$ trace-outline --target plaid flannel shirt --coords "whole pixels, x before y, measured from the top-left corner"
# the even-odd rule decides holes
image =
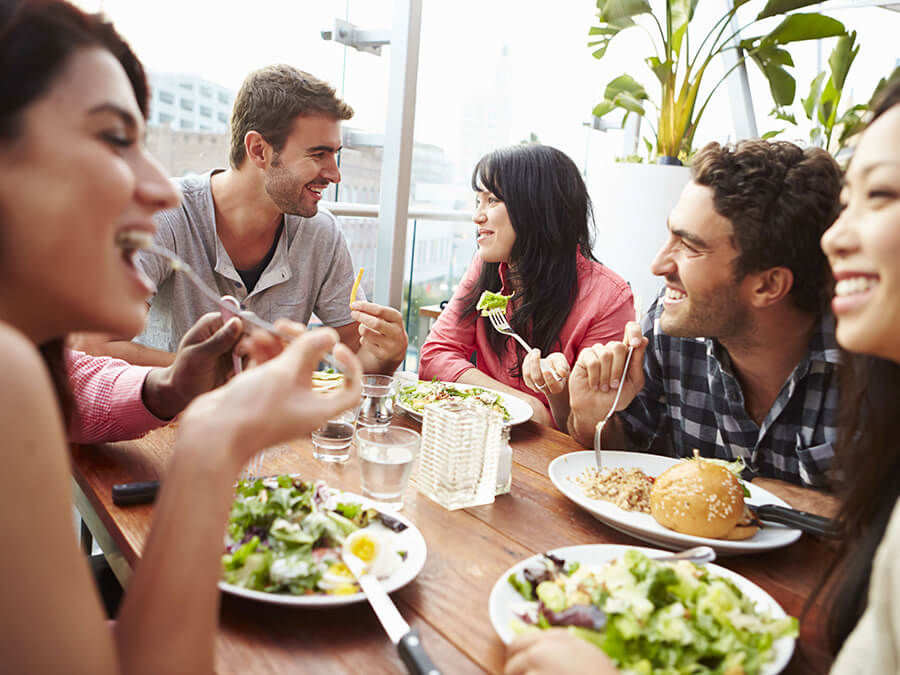
[[[690,457],[696,447],[702,456],[731,460],[742,457],[746,465],[745,479],[764,476],[816,488],[826,488],[837,433],[836,425],[838,399],[837,370],[840,354],[834,335],[835,321],[830,312],[823,315],[806,354],[786,381],[760,427],[748,414],[741,386],[733,372],[728,352],[715,339],[670,337],[661,331],[659,321],[664,307],[658,298],[642,321],[642,329],[649,342],[644,361],[645,386],[628,408],[619,413],[633,442],[641,449],[678,457]]]

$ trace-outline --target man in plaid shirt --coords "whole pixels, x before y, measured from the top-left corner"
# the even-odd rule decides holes
[[[623,341],[582,350],[569,378],[571,409],[568,431],[584,445],[592,447],[595,428],[612,407],[629,346],[635,347],[616,412],[603,429],[601,447],[649,450],[680,457],[691,456],[695,447],[703,456],[746,461],[748,478],[759,476],[809,488],[826,488],[836,426],[838,349],[834,336],[834,320],[826,308],[832,281],[818,240],[837,215],[842,172],[828,153],[814,148],[805,150],[786,142],[745,141],[733,146],[707,145],[693,158],[692,177],[668,220],[669,239],[652,264],[653,273],[665,278],[666,286],[641,323],[629,323]]]

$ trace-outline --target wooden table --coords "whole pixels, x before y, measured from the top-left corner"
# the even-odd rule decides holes
[[[514,456],[512,491],[490,505],[450,512],[417,493],[411,481],[402,511],[422,531],[428,546],[427,562],[416,580],[391,595],[409,624],[418,629],[433,660],[447,674],[502,672],[505,648],[488,621],[488,595],[495,581],[513,564],[537,552],[581,543],[643,544],[608,527],[562,496],[547,478],[547,465],[557,455],[580,449],[570,437],[530,421],[512,429]],[[332,609],[306,610],[253,602],[223,594],[216,660],[218,673],[404,673],[402,662],[366,603]],[[138,561],[150,526],[152,506],[115,507],[110,494],[112,484],[161,477],[170,454],[175,431],[170,425],[137,441],[72,448],[76,503],[120,575],[127,580],[128,568]],[[721,559],[719,563],[751,579],[774,597],[788,613],[798,617],[830,555],[829,547],[806,535],[791,546],[771,552]],[[313,460],[308,438],[268,451],[265,463],[265,473],[298,472],[308,478],[322,478],[333,486],[359,493],[359,475],[355,455],[347,464],[330,465]],[[801,624],[800,637],[787,673],[826,673],[831,661],[822,639],[822,608],[816,604]],[[394,423],[416,426],[402,415]],[[177,605],[173,604],[173,620],[177,620]]]

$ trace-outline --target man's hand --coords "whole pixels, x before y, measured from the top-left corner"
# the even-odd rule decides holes
[[[571,411],[569,430],[578,440],[593,438],[594,427],[609,413],[613,405],[621,378],[626,377],[616,411],[624,410],[640,392],[644,385],[643,360],[648,340],[641,334],[640,323],[630,322],[626,325],[623,341],[595,345],[581,351],[569,377],[569,395]],[[628,371],[623,373],[629,347],[634,347]]]
[[[222,316],[216,311],[202,316],[182,338],[174,362],[169,367],[152,369],[145,380],[142,393],[143,402],[149,411],[161,419],[170,419],[182,411],[195,397],[224,383],[233,372],[231,353],[242,334],[242,324],[239,318],[233,318],[223,324]]]
[[[365,301],[356,301],[351,304],[351,316],[358,324],[360,347],[358,355],[363,364],[365,372],[374,372],[393,373],[405,356],[408,343],[408,337],[403,324],[402,316],[397,309]]]

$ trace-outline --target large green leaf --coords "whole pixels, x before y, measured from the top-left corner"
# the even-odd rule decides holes
[[[813,80],[810,87],[808,98],[804,99],[800,99],[807,119],[812,120],[816,108],[820,99],[822,83],[826,74],[823,70]]]
[[[636,99],[647,100],[649,97],[644,87],[631,76],[627,74],[623,74],[609,82],[605,90],[604,95],[604,99],[615,101],[620,94],[626,94]]]
[[[792,57],[788,51],[779,47],[774,44],[765,42],[761,37],[747,39],[741,42],[741,48],[751,54],[757,60],[784,66],[793,66],[794,64]]]
[[[588,41],[588,48],[599,47],[592,53],[595,58],[601,59],[604,56],[611,40],[620,32],[625,29],[637,25],[628,18],[623,18],[615,23],[607,23],[603,25],[590,27],[589,36],[600,36],[600,39]]]
[[[673,72],[673,62],[668,60],[664,62],[654,55],[653,57],[648,57],[645,61],[654,73],[661,84],[664,85]]]
[[[843,24],[835,19],[816,13],[794,14],[785,17],[779,25],[763,38],[763,43],[785,44],[797,41],[813,40],[843,35],[845,31]]]
[[[816,4],[822,0],[769,0],[764,8],[757,16],[757,20],[773,16],[779,15]]]
[[[773,99],[778,106],[787,106],[792,104],[794,99],[796,87],[796,83],[794,79],[780,64],[766,61],[757,57],[757,55],[753,55],[753,60],[760,68],[768,82]]]
[[[594,117],[601,118],[610,112],[615,109],[615,105],[612,101],[604,100],[595,106],[592,111]]]
[[[614,103],[620,107],[630,112],[633,112],[640,115],[644,115],[644,108],[639,99],[627,93],[623,92],[615,96]]]
[[[819,114],[819,119],[827,131],[833,127],[837,107],[839,103],[841,94],[835,87],[830,77],[826,82],[820,97]]]
[[[688,28],[688,23],[692,9],[690,0],[667,0],[671,25],[671,50],[676,56],[680,54],[682,42]]]
[[[855,30],[849,33],[840,37],[837,42],[828,60],[831,70],[831,78],[836,89],[842,91],[844,84],[848,72],[859,50],[859,45],[854,49],[854,45],[857,34]]]
[[[689,20],[693,20],[695,10],[699,0],[691,0],[690,5]],[[741,4],[748,0],[741,0]]]
[[[652,9],[648,0],[605,0],[607,1],[597,3],[598,10],[597,17],[601,23],[615,23],[623,19],[633,17],[642,14],[652,13]]]

